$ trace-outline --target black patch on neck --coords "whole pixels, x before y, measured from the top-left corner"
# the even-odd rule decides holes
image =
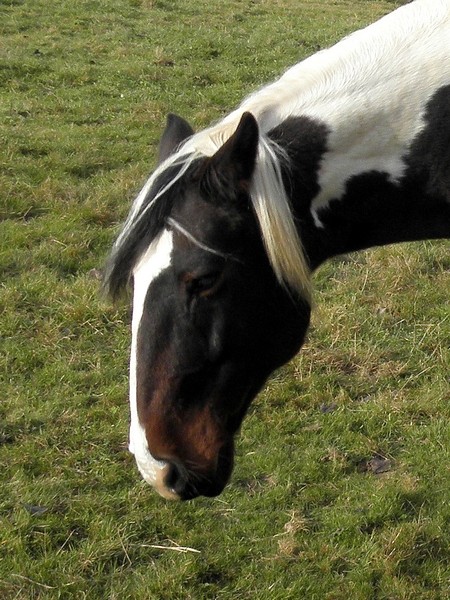
[[[432,97],[428,103],[426,113],[424,118],[426,125],[424,129],[417,137],[412,144],[406,160],[408,167],[406,178],[419,180],[423,181],[425,194],[432,196],[442,197],[450,203],[450,84],[439,89]]]
[[[302,115],[301,117],[290,117],[275,127],[268,133],[269,137],[285,151],[289,158],[289,168],[283,168],[283,175],[286,191],[291,200],[295,216],[310,219],[310,205],[312,200],[320,191],[318,180],[318,175],[322,158],[328,149],[328,138],[331,130],[322,122]]]

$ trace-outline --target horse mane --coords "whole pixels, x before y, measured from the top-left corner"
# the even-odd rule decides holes
[[[114,244],[104,271],[103,286],[105,292],[114,298],[128,285],[134,267],[151,242],[163,229],[170,215],[181,179],[190,169],[197,160],[214,154],[234,132],[243,111],[242,107],[219,123],[194,135],[181,145],[177,152],[158,166],[146,183],[134,202],[124,225]],[[310,270],[295,225],[290,203],[282,178],[282,165],[290,168],[286,154],[264,131],[260,131],[258,153],[249,193],[270,263],[280,284],[309,302],[311,295]]]

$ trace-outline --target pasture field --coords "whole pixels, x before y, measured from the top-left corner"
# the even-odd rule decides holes
[[[201,128],[230,110],[249,92],[277,76],[290,65],[399,6],[403,2],[382,0],[166,0],[0,0],[0,313],[0,595],[1,599],[172,600],[246,599],[275,600],[444,600],[450,597],[450,246],[448,241],[400,245],[340,258],[323,266],[315,276],[317,306],[307,344],[295,360],[275,374],[252,407],[239,438],[236,468],[231,483],[220,498],[173,504],[158,497],[140,478],[128,448],[127,366],[129,343],[129,307],[124,303],[113,306],[99,296],[99,270],[132,199],[152,167],[166,112],[176,111]]]

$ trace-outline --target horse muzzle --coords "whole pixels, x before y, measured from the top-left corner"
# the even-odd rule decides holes
[[[142,477],[163,497],[170,500],[189,500],[199,496],[212,497],[218,496],[222,492],[230,477],[233,467],[234,459],[234,445],[231,441],[221,449],[213,467],[207,469],[193,466],[189,467],[177,460],[163,460],[155,458],[146,448],[144,452],[134,452],[137,465]]]

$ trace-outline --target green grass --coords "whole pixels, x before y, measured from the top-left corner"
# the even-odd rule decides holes
[[[379,249],[328,263],[316,274],[316,311],[307,344],[300,355],[274,376],[254,404],[242,430],[233,480],[221,497],[177,505],[163,501],[142,481],[126,448],[128,420],[127,381],[129,307],[110,305],[99,298],[96,274],[131,200],[151,168],[166,112],[177,111],[201,128],[228,111],[247,93],[281,73],[285,67],[402,4],[397,1],[229,0],[213,3],[202,0],[85,0],[81,2],[0,0],[0,220],[0,345],[0,597],[6,599],[177,599],[443,600],[450,595],[450,389],[449,242],[422,243]],[[386,459],[384,473],[373,473],[372,458]]]

